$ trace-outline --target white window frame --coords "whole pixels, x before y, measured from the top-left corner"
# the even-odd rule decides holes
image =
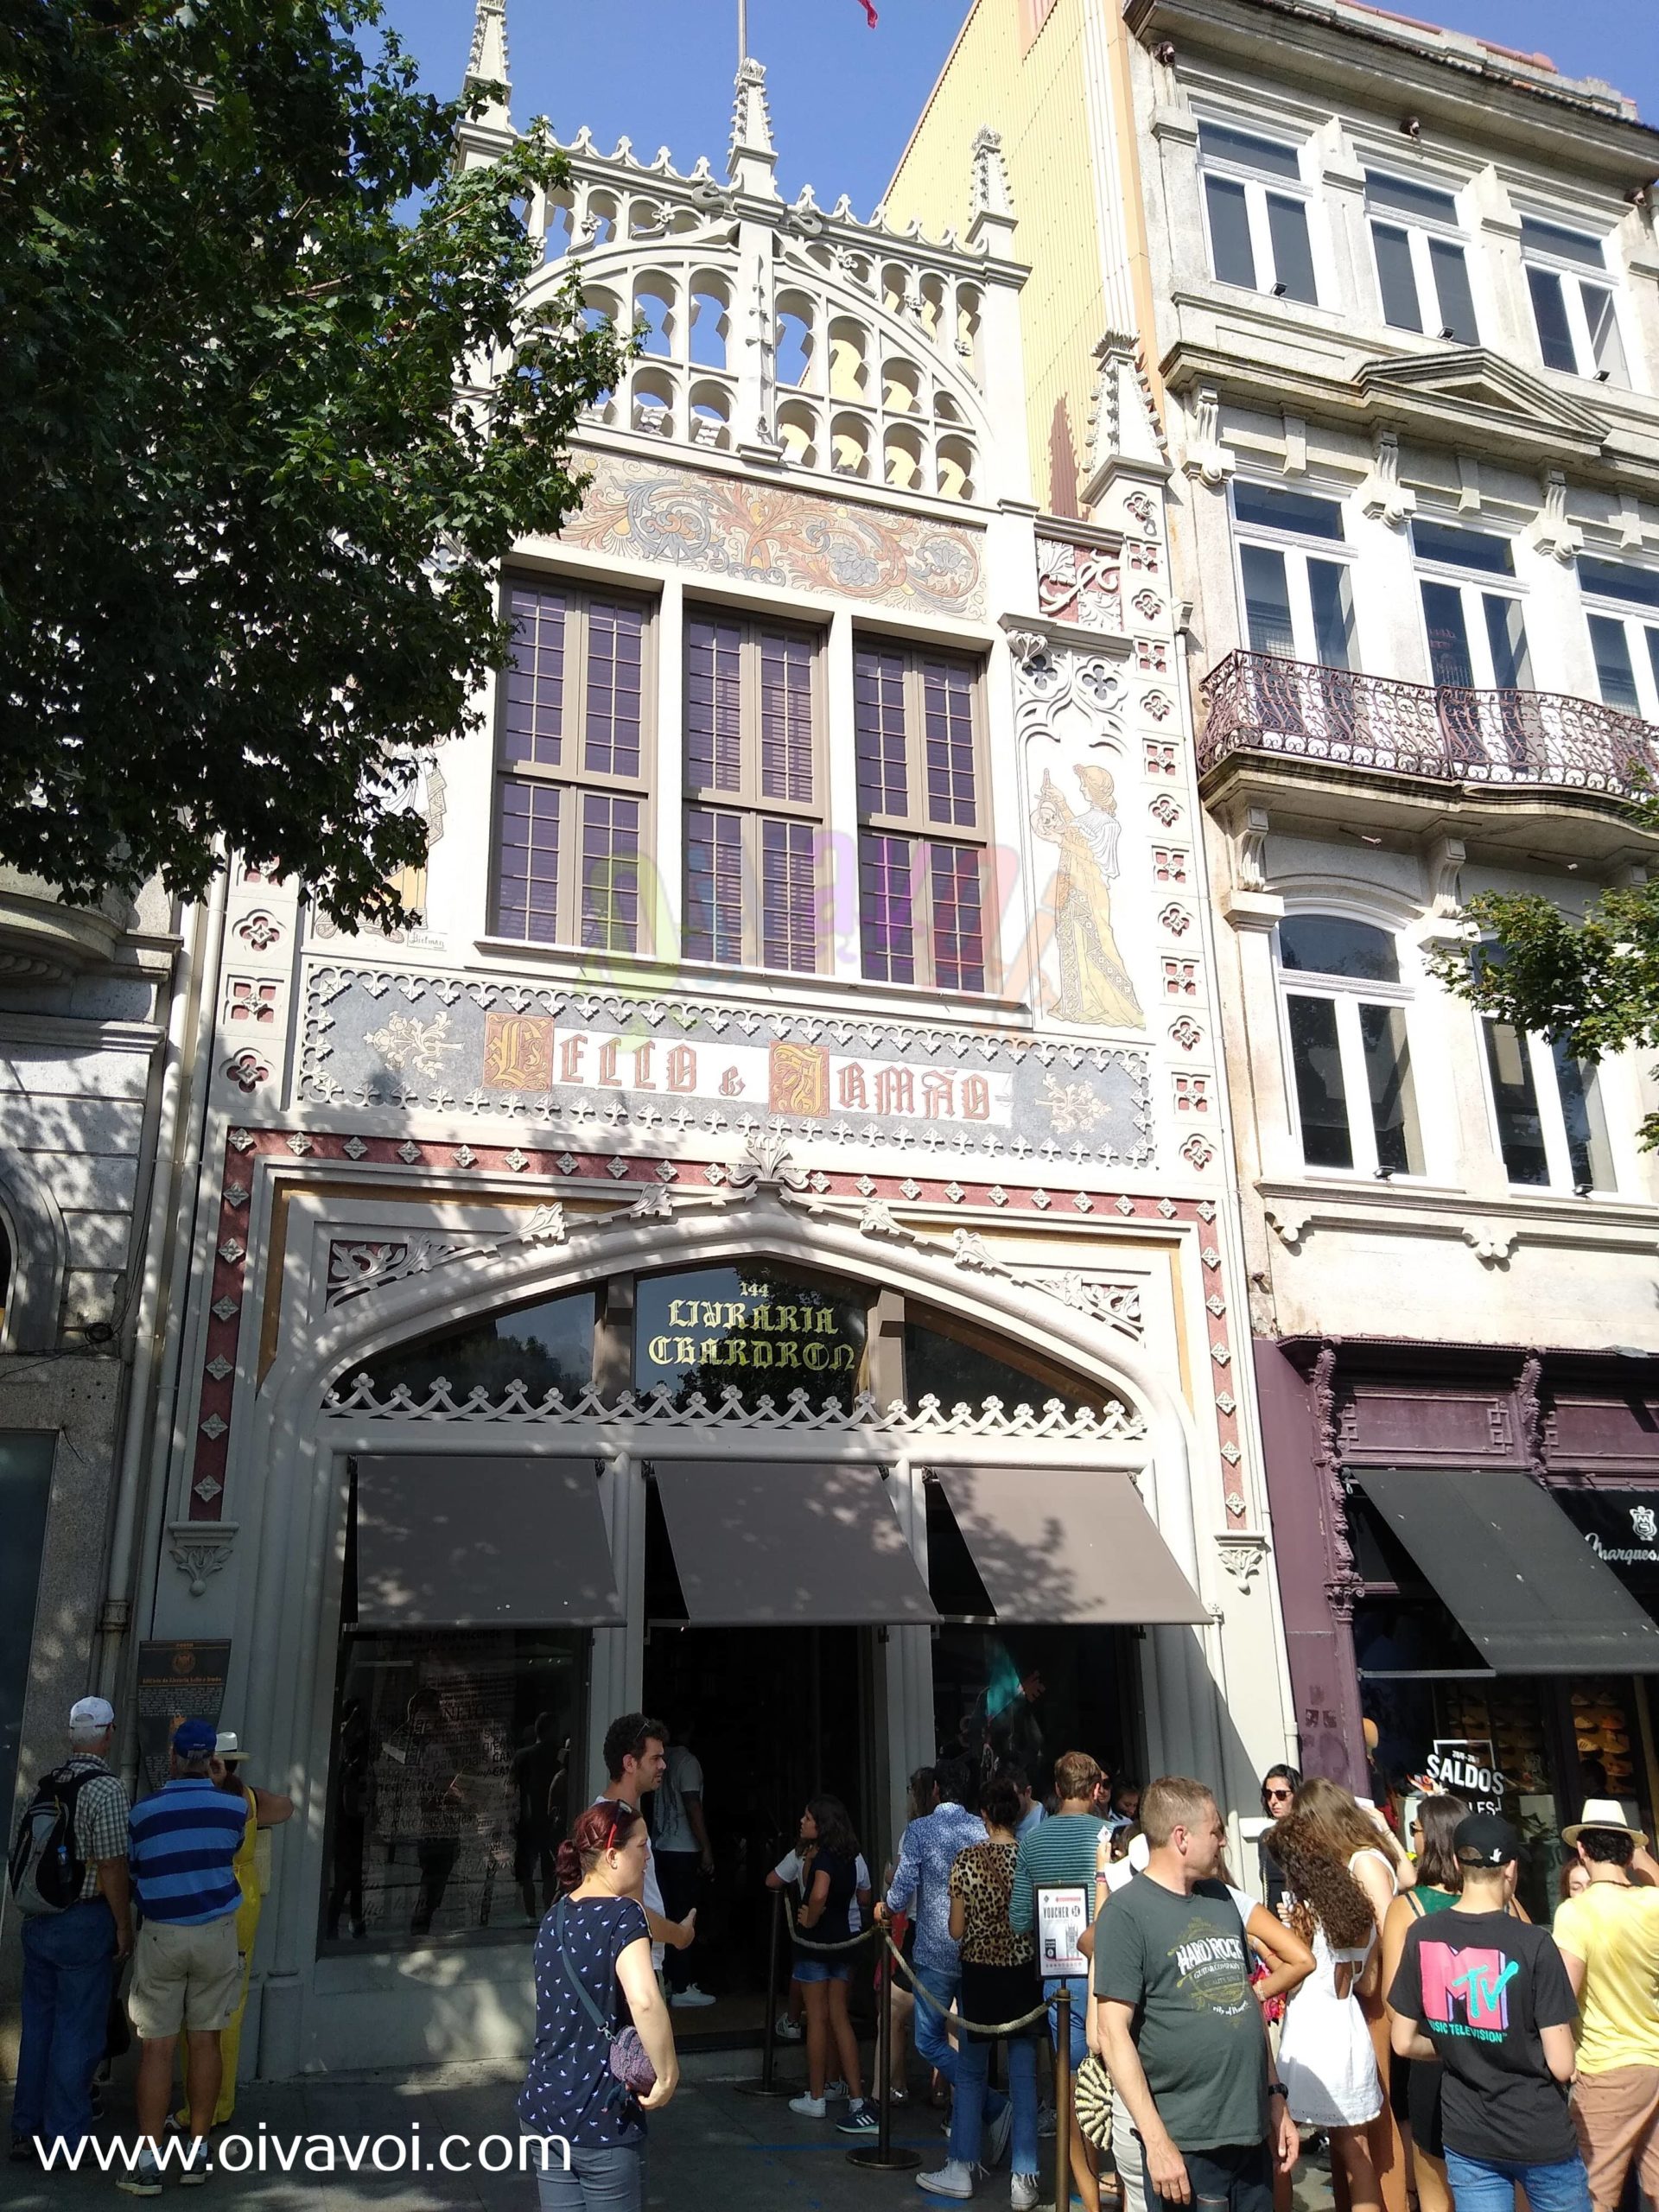
[[[1529,594],[1524,582],[1515,575],[1502,575],[1449,563],[1418,553],[1413,543],[1414,578],[1455,587],[1460,594],[1473,680],[1472,690],[1497,692],[1513,688],[1497,683],[1484,601],[1488,595],[1519,602],[1529,666],[1533,659],[1532,638],[1525,611]],[[1420,588],[1416,592],[1416,612],[1431,683],[1433,664],[1427,618]],[[1452,518],[1430,514],[1419,516],[1425,524],[1449,528],[1466,527]],[[1500,532],[1482,533],[1499,539]]]
[[[1378,931],[1394,942],[1403,981],[1392,984],[1287,969],[1283,965],[1277,928],[1272,937],[1281,1053],[1292,1132],[1305,1176],[1360,1182],[1383,1180],[1414,1187],[1426,1186],[1435,1180],[1418,1050],[1421,1021],[1413,1018],[1417,990],[1409,973],[1411,950],[1398,929],[1370,914],[1350,912],[1328,902],[1291,912],[1283,918],[1292,922],[1306,913],[1350,920]],[[1292,996],[1330,1000],[1335,1004],[1340,1071],[1353,1164],[1350,1168],[1307,1163],[1287,1002]],[[1403,1014],[1422,1173],[1395,1169],[1382,1176],[1360,1021],[1361,1005],[1398,1007]]]
[[[1309,559],[1321,559],[1348,570],[1354,618],[1351,655],[1347,673],[1361,673],[1357,549],[1345,538],[1332,540],[1285,528],[1241,520],[1230,495],[1228,506],[1234,547],[1233,568],[1237,602],[1238,635],[1245,651],[1255,651],[1250,641],[1242,552],[1247,543],[1278,553],[1284,556],[1296,662],[1320,666],[1307,569]],[[1297,485],[1295,489],[1342,508],[1341,495],[1321,487]],[[1272,490],[1286,487],[1268,479],[1246,479],[1247,483],[1259,480]]]
[[[1617,599],[1581,583],[1581,596],[1586,618],[1592,616],[1617,621],[1623,626],[1639,702],[1639,712],[1642,721],[1659,727],[1659,672],[1648,641],[1649,634],[1659,640],[1659,606],[1644,612],[1626,601]],[[1623,559],[1617,551],[1606,552],[1586,548],[1590,556],[1613,564],[1646,570],[1646,564]]]
[[[1607,1142],[1612,1179],[1606,1186],[1580,1192],[1573,1173],[1559,1077],[1551,1045],[1538,1033],[1517,1031],[1529,1058],[1538,1108],[1548,1179],[1545,1184],[1510,1182],[1508,1188],[1516,1192],[1541,1192],[1608,1199],[1618,1198],[1623,1180],[1623,1171],[1600,1065],[1593,1071]],[[1502,1133],[1486,1035],[1479,1033],[1478,1038],[1491,1141],[1495,1159],[1509,1173],[1503,1150]],[[1493,1016],[1477,1015],[1482,1031],[1495,1026]]]
[[[1407,233],[1422,335],[1448,343],[1463,342],[1442,337],[1446,326],[1430,251],[1431,238],[1457,246],[1462,253],[1476,318],[1476,345],[1481,342],[1483,320],[1475,291],[1471,237],[1459,219],[1446,224],[1370,200],[1368,183],[1364,213],[1368,232],[1377,220]],[[1421,183],[1426,189],[1442,190],[1456,202],[1457,188],[1446,181],[1408,178],[1382,158],[1363,164],[1368,172],[1396,176],[1403,183]],[[1372,270],[1376,284],[1379,317],[1387,328],[1402,327],[1388,322],[1374,233],[1370,237]],[[1433,314],[1425,310],[1432,301]]]
[[[1249,289],[1260,297],[1284,298],[1295,308],[1325,305],[1331,292],[1314,217],[1318,197],[1306,178],[1306,137],[1284,137],[1274,124],[1214,114],[1198,118],[1199,125],[1241,131],[1281,146],[1296,158],[1299,178],[1269,176],[1243,162],[1198,149],[1199,194],[1208,280],[1231,291]],[[1244,187],[1255,283],[1244,289],[1217,274],[1205,179],[1212,175]],[[1295,299],[1276,289],[1281,281],[1274,252],[1267,201],[1269,194],[1299,202],[1303,209],[1316,297],[1313,302]]]
[[[1583,263],[1532,243],[1522,242],[1522,267],[1536,266],[1554,273],[1561,281],[1562,298],[1577,363],[1576,374],[1585,380],[1608,384],[1613,389],[1635,389],[1637,348],[1624,292],[1622,273],[1608,258],[1609,238],[1591,227],[1580,228],[1573,219],[1541,212],[1529,219],[1575,234],[1600,247],[1604,264],[1599,278]],[[1624,364],[1624,381],[1618,383],[1597,364],[1580,286],[1586,281],[1608,291]],[[1529,285],[1528,303],[1541,364],[1546,373],[1568,373],[1551,367],[1542,359],[1542,341]]]

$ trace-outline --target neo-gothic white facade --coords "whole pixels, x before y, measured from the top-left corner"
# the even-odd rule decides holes
[[[198,1230],[179,1338],[179,1419],[140,1635],[230,1640],[226,1713],[302,1812],[278,1843],[257,1972],[262,2073],[520,2050],[531,2018],[521,1947],[335,1942],[341,1617],[357,1568],[350,1463],[454,1462],[455,1511],[538,1459],[593,1465],[620,1610],[584,1644],[578,1731],[590,1780],[606,1719],[639,1703],[646,1675],[647,1470],[665,1462],[878,1471],[911,1561],[925,1575],[930,1484],[957,1469],[1065,1473],[1143,1516],[1198,1617],[1147,1629],[1130,1671],[1134,1757],[1224,1777],[1235,1800],[1289,1739],[1289,1705],[1251,1391],[1212,930],[1166,508],[1169,458],[1131,347],[1109,336],[1099,349],[1091,522],[1046,518],[1032,498],[1020,416],[1020,238],[995,135],[962,164],[963,232],[931,239],[777,195],[762,71],[741,73],[726,177],[575,143],[569,204],[543,208],[550,286],[575,276],[594,311],[645,321],[645,353],[580,432],[587,499],[561,537],[520,545],[502,581],[521,645],[481,720],[425,766],[430,848],[416,930],[357,937],[237,863],[231,871]],[[649,1390],[639,1351],[718,1370],[728,1354],[677,1300],[657,1336],[629,1335],[657,1275],[719,1266],[833,1281],[868,1313],[867,1350],[747,1340],[746,1368],[772,1367],[770,1403]],[[593,1368],[579,1389],[389,1379],[409,1345],[515,1307],[590,1299]],[[880,1751],[871,1832],[893,1827],[908,1769],[935,1748],[935,1643],[927,1627],[892,1625],[869,1647],[868,1719]],[[920,1316],[995,1360],[999,1389],[963,1403],[912,1387],[902,1348]],[[505,25],[486,0],[472,73],[505,79]],[[490,160],[512,127],[503,105],[468,130],[467,159]]]

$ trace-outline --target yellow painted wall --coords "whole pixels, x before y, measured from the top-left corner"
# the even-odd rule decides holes
[[[1056,514],[1077,513],[1078,486],[1085,473],[1089,406],[1096,378],[1092,355],[1107,321],[1090,166],[1083,48],[1084,11],[1102,0],[1057,0],[1027,52],[1024,52],[1027,0],[976,0],[895,174],[886,203],[890,219],[902,226],[918,216],[929,234],[968,222],[973,137],[985,125],[1001,133],[1018,221],[1013,250],[1033,271],[1020,297],[1033,480],[1038,499]]]

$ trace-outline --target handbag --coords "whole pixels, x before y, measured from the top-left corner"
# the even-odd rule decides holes
[[[1089,2052],[1079,2065],[1073,2080],[1073,2103],[1079,2129],[1086,2141],[1100,2151],[1109,2148],[1112,2139],[1112,2087],[1109,2073],[1101,2058]]]
[[[631,2024],[618,2030],[613,2018],[607,2022],[575,1968],[565,1943],[565,1912],[567,1899],[561,1897],[555,1914],[555,1930],[565,1973],[594,2026],[608,2040],[608,2068],[613,2082],[606,2099],[607,2108],[617,2111],[631,2101],[648,2094],[656,2083],[656,2072],[637,2030]]]

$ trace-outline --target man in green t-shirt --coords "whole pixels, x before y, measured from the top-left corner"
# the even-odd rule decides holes
[[[1288,2175],[1300,2152],[1298,2135],[1273,2072],[1261,2011],[1252,1992],[1243,1924],[1218,1872],[1227,1834],[1212,1794],[1200,1782],[1163,1777],[1144,1792],[1140,1817],[1150,1853],[1147,1869],[1116,1895],[1096,1929],[1094,1986],[1105,2060],[1144,2150],[1148,2212],[1204,2203],[1234,2212],[1271,2212],[1274,2167]]]

